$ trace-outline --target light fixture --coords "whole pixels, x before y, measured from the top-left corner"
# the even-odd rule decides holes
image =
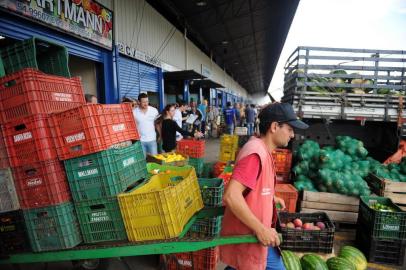
[[[224,40],[220,43],[223,45],[228,45],[229,42],[226,40]]]
[[[5,39],[5,37],[4,36],[0,36],[0,40]]]
[[[240,62],[236,61],[235,60],[234,65],[238,65],[239,63]]]
[[[196,1],[196,5],[200,7],[206,6],[207,4],[207,2],[205,1]]]

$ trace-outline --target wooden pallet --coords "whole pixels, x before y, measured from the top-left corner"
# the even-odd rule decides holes
[[[371,188],[372,191],[380,196],[383,196],[389,198],[403,210],[406,211],[406,182],[395,182],[384,178],[380,178],[373,174],[369,174],[366,180]]]
[[[327,214],[333,222],[339,223],[343,223],[356,224],[357,222],[359,206],[359,198],[355,197],[337,194],[333,193],[319,192],[304,191],[301,204],[301,213],[309,213],[321,211],[327,213]]]

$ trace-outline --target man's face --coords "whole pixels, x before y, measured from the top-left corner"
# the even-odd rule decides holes
[[[294,130],[289,124],[283,123],[275,123],[276,127],[275,136],[274,136],[277,147],[287,147],[290,140],[294,138]]]
[[[141,98],[140,103],[140,107],[143,109],[147,109],[149,104],[149,102],[148,97],[144,98]]]

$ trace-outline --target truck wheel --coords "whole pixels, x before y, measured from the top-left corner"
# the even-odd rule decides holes
[[[88,260],[84,260],[72,261],[73,269],[76,270],[107,270],[107,269],[109,265],[109,259],[90,259]]]

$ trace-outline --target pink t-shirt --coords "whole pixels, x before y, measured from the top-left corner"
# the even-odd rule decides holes
[[[260,171],[260,163],[261,165],[260,159],[258,155],[254,153],[247,156],[237,162],[234,168],[232,178],[233,179],[239,182],[248,188],[252,190],[254,190],[256,186],[256,184]]]

